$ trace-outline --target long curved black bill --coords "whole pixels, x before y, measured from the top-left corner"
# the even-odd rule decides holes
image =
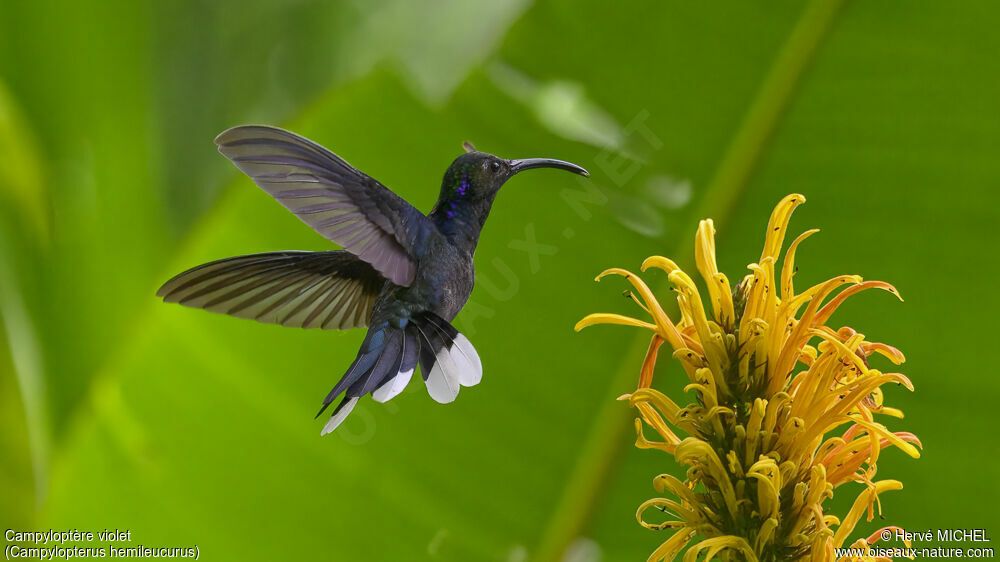
[[[540,168],[553,168],[567,171],[578,174],[585,177],[589,177],[589,172],[582,167],[572,163],[556,159],[542,158],[529,158],[527,159],[511,160],[510,163],[512,169],[515,174],[525,170]]]

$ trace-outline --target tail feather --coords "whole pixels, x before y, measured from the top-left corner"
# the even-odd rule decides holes
[[[348,388],[347,395],[352,396],[362,396],[373,391],[392,375],[394,376],[399,370],[392,370],[399,365],[402,355],[403,332],[399,330],[391,330],[385,338],[379,357],[371,369]]]
[[[400,361],[393,376],[387,378],[372,394],[374,400],[384,403],[398,395],[408,384],[417,365],[421,347],[419,335],[415,333],[415,328],[408,328],[405,333],[400,354]]]
[[[358,397],[345,397],[344,400],[335,409],[333,413],[321,432],[321,436],[331,432],[337,428],[351,412],[359,399]]]
[[[458,379],[461,385],[467,387],[477,385],[482,379],[482,367],[480,358],[469,340],[452,326],[436,315],[432,315],[428,320],[442,334],[452,351],[451,356],[458,370]]]
[[[420,366],[424,374],[425,384],[429,395],[436,401],[440,403],[449,403],[455,400],[458,394],[460,385],[456,376],[457,370],[448,351],[448,342],[442,337],[442,333],[437,330],[429,322],[417,326],[424,339],[423,344],[428,351],[421,354]]]
[[[427,312],[421,316],[417,325],[424,339],[422,343],[429,348],[426,352],[422,347],[420,362],[429,394],[438,402],[449,403],[456,398],[461,386],[472,386],[480,382],[482,374],[481,361],[471,343],[446,321],[433,313]]]
[[[418,333],[415,328],[409,327],[406,332],[405,347],[403,351],[403,359],[400,367],[402,371],[414,371],[418,364],[418,360],[421,349],[421,341]]]
[[[369,371],[378,359],[380,355],[380,351],[365,351],[363,347],[348,370],[333,388],[324,400],[323,405],[315,417],[319,417],[329,406],[338,395]]]
[[[323,434],[331,432],[344,421],[362,395],[371,393],[376,401],[385,402],[399,394],[409,382],[416,367],[420,365],[429,395],[441,404],[455,401],[461,386],[472,386],[481,382],[482,366],[477,353],[469,341],[446,321],[433,313],[425,312],[411,320],[405,328],[398,328],[387,323],[371,328],[362,345],[358,355],[347,372],[334,387],[324,401],[320,414],[343,392],[344,397],[323,429]]]

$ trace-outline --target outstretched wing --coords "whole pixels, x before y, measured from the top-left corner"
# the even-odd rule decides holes
[[[239,126],[224,131],[215,140],[219,150],[258,185],[320,234],[370,264],[385,277],[397,285],[407,286],[412,282],[416,266],[413,250],[431,226],[427,218],[399,196],[318,144],[283,129],[266,126]]]
[[[375,300],[386,281],[371,265],[344,251],[312,252],[283,251],[233,257],[204,264],[181,273],[165,283],[157,293],[164,301],[269,323],[293,327],[332,329],[346,329],[366,326]]]

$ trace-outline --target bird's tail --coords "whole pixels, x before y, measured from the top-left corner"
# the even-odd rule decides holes
[[[345,374],[326,397],[317,417],[343,392],[345,396],[336,408],[321,433],[329,433],[338,427],[353,409],[360,397],[370,393],[377,402],[386,402],[399,394],[406,386],[419,362],[429,395],[437,402],[448,403],[455,400],[461,386],[472,386],[480,382],[482,375],[482,365],[477,353],[469,340],[446,321],[434,313],[424,312],[398,327],[386,322],[370,328],[356,358]]]

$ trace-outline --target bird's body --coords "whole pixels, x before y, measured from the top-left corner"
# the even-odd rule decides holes
[[[332,431],[344,420],[361,396],[370,393],[382,403],[403,390],[419,363],[431,397],[442,403],[454,401],[460,387],[478,384],[483,370],[473,345],[450,324],[471,295],[475,277],[473,257],[480,234],[500,186],[520,170],[542,167],[560,168],[586,175],[586,171],[570,163],[547,159],[507,160],[472,150],[456,159],[446,172],[437,204],[426,217],[400,197],[319,145],[287,131],[271,127],[245,126],[226,130],[215,139],[220,151],[266,191],[321,234],[345,249],[321,252],[289,251],[247,255],[215,261],[191,269],[166,282],[157,293],[166,301],[287,326],[328,329],[369,328],[356,359],[325,399],[320,414],[341,392],[346,394],[322,432]]]

